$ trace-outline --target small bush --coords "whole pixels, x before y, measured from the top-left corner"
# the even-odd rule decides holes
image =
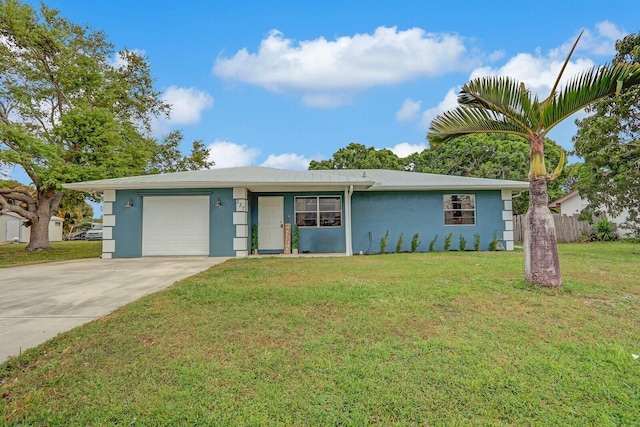
[[[475,251],[479,251],[480,250],[481,240],[480,235],[479,233],[475,233],[474,236],[474,249]]]
[[[403,233],[401,233],[399,237],[397,242],[395,251],[396,253],[400,253],[402,251],[403,241]]]
[[[419,232],[415,234],[414,235],[411,242],[411,252],[416,252],[417,248],[421,243],[419,240],[420,234]]]
[[[460,251],[464,251],[466,248],[466,240],[463,236],[462,233],[459,237],[459,247]]]
[[[608,219],[604,219],[597,222],[594,226],[594,230],[592,234],[594,240],[601,241],[612,241],[617,239],[617,235],[614,228],[614,224],[607,220]]]
[[[444,243],[444,251],[448,251],[451,245],[451,241],[454,233],[452,232],[445,236]]]
[[[435,245],[439,235],[436,233],[435,237],[432,239],[429,245],[429,252],[433,252],[435,249]]]
[[[258,226],[259,225],[255,224],[252,227],[251,246],[252,251],[257,251],[258,249]]]
[[[493,251],[497,251],[498,245],[498,241],[497,232],[494,232],[491,243],[490,244],[490,250]]]
[[[381,238],[380,243],[380,253],[385,253],[386,248],[388,244],[389,231],[387,230],[384,236]]]

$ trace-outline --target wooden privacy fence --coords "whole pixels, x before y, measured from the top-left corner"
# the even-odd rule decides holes
[[[579,221],[577,216],[569,216],[558,214],[553,214],[557,238],[557,241],[565,243],[572,242],[576,242],[581,235],[589,233],[592,227],[592,225],[587,221]],[[522,242],[524,235],[524,215],[513,215],[514,225],[514,240],[518,242]]]

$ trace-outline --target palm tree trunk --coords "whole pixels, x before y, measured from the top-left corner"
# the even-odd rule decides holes
[[[530,182],[530,202],[529,209],[525,217],[524,244],[525,272],[525,279],[529,282],[542,287],[549,287],[560,288],[562,284],[554,221],[548,206],[547,181],[545,177],[540,177]]]

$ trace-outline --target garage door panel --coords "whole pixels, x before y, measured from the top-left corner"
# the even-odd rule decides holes
[[[209,255],[209,207],[210,203],[209,196],[149,196],[144,198],[143,221],[143,256],[198,255]]]

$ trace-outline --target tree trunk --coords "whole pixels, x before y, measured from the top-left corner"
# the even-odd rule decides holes
[[[58,193],[51,190],[47,191],[38,191],[38,197],[37,210],[35,219],[31,219],[30,234],[30,240],[26,249],[27,251],[42,250],[47,250],[52,249],[49,239],[49,222],[62,197],[63,193]]]
[[[554,220],[548,207],[547,181],[545,177],[540,177],[530,182],[530,200],[529,209],[525,217],[524,244],[525,272],[525,279],[529,282],[542,287],[560,288],[562,284]]]

